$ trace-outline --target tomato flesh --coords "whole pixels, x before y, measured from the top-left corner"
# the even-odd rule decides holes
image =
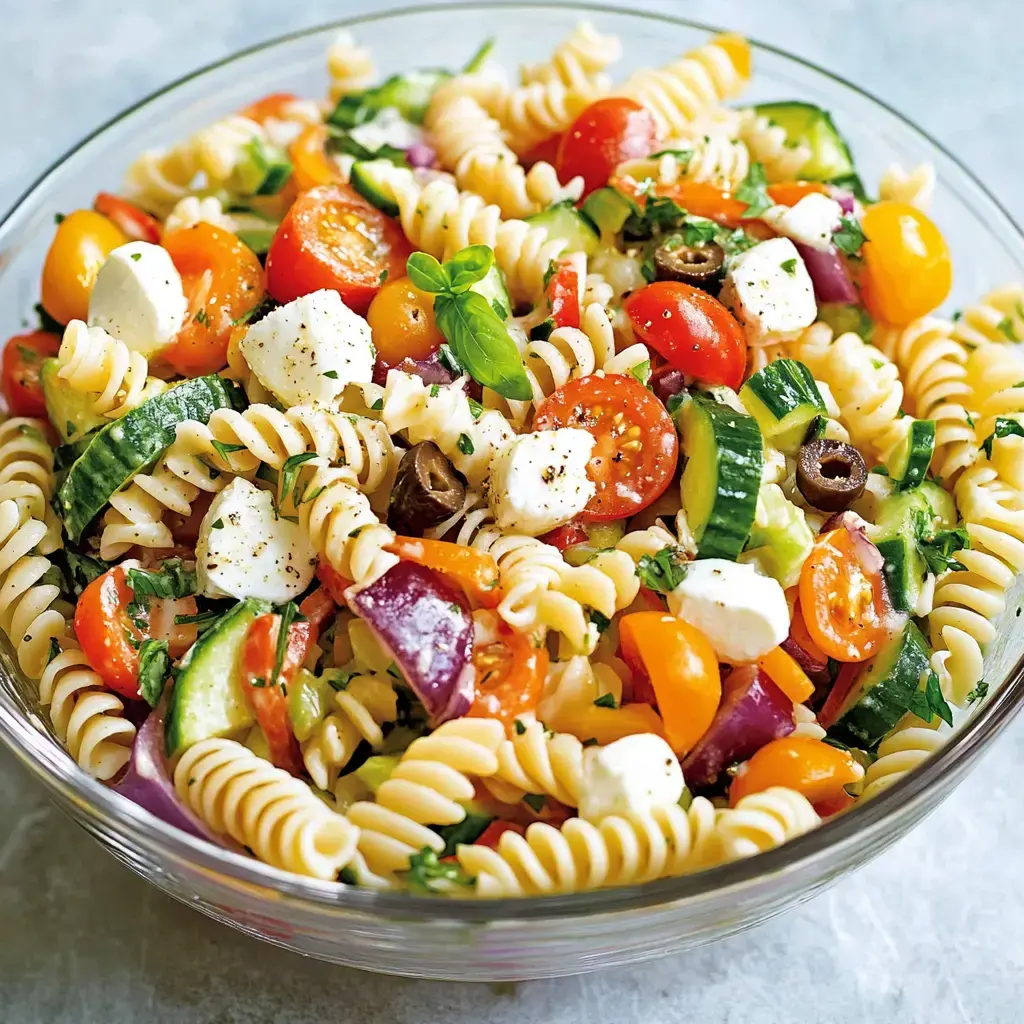
[[[416,288],[406,276],[386,281],[370,304],[367,317],[378,359],[387,366],[396,366],[406,359],[425,360],[444,343],[444,338],[436,326],[433,309],[433,296]]]
[[[473,659],[476,676],[476,696],[468,714],[473,717],[496,718],[504,724],[507,732],[512,736],[515,719],[533,710],[542,696],[549,660],[546,648],[536,646],[529,635],[514,631],[501,624],[499,642],[474,647]]]
[[[10,413],[15,416],[46,417],[46,408],[40,380],[41,363],[45,358],[55,356],[59,350],[60,340],[56,335],[40,331],[13,336],[4,346],[0,376],[0,387]]]
[[[128,699],[138,699],[140,695],[138,682],[139,648],[146,635],[129,617],[128,606],[134,598],[134,593],[128,585],[126,570],[118,566],[99,576],[88,585],[78,599],[75,614],[75,634],[89,663],[111,689]]]
[[[119,196],[104,192],[99,192],[94,199],[94,207],[96,211],[109,219],[130,239],[158,244],[162,233],[160,222],[140,208]]]
[[[461,585],[470,597],[483,607],[494,607],[500,602],[499,577],[497,565],[494,558],[488,553],[466,545],[425,538],[396,536],[386,549],[401,558],[424,566],[449,577]]]
[[[581,297],[580,292],[580,277],[576,264],[570,260],[558,261],[547,287],[547,297],[550,310],[550,316],[555,328],[569,327],[580,328]]]
[[[255,101],[239,111],[238,115],[261,124],[270,119],[284,119],[287,114],[287,108],[300,99],[295,93],[280,92],[266,95]]]

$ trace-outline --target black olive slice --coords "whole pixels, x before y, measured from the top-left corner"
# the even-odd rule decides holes
[[[401,460],[390,496],[387,519],[389,526],[398,533],[407,536],[422,536],[426,530],[437,525],[461,509],[465,500],[465,484],[435,443],[426,440],[408,450]]]
[[[824,438],[820,438],[803,444],[799,450],[797,468],[797,485],[801,493],[810,505],[824,511],[836,512],[845,510],[864,493],[867,477],[867,469],[863,458],[856,448],[844,443]]]
[[[720,282],[720,276],[724,262],[724,250],[716,243],[710,243],[697,247],[682,245],[672,246],[667,244],[659,245],[654,253],[656,280],[679,281],[712,292],[717,292]]]

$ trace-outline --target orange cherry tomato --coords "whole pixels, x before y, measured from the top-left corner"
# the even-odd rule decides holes
[[[316,570],[316,575],[337,605],[344,607],[347,603],[344,595],[346,591],[354,582],[344,577],[339,573],[325,560],[321,560],[318,564]]]
[[[402,559],[414,562],[447,576],[459,583],[471,598],[484,607],[495,607],[501,599],[497,564],[491,555],[470,546],[432,539],[401,536],[397,536],[385,549]]]
[[[681,756],[693,748],[710,726],[720,703],[722,691],[718,662],[711,644],[700,631],[673,616],[657,611],[645,611],[624,615],[619,625],[622,656],[634,673],[650,678],[667,738],[674,751]]]
[[[757,664],[794,704],[806,702],[813,694],[815,687],[796,661],[780,647],[776,647],[757,659]]]
[[[162,355],[175,370],[186,376],[197,376],[218,371],[226,365],[226,355],[233,324],[260,303],[264,295],[263,271],[257,256],[232,233],[203,221],[190,227],[168,233],[162,240],[181,276],[188,303],[186,320],[173,343]]]
[[[833,796],[817,802],[814,804],[816,812],[823,818],[828,818],[846,811],[853,807],[856,803],[856,798],[843,789]]]
[[[860,780],[864,774],[864,769],[850,754],[820,740],[801,736],[787,736],[768,743],[755,753],[734,778],[729,788],[729,799],[732,807],[745,796],[777,786],[788,788],[799,792],[815,805],[822,801],[831,801],[843,792],[843,787]]]
[[[827,657],[810,636],[797,598],[794,604],[790,630],[790,636],[799,646],[819,663],[824,663]],[[798,587],[794,589],[798,592]]]
[[[847,529],[841,527],[818,536],[810,555],[803,565],[799,584],[800,606],[806,627],[812,639],[826,655],[842,662],[862,662],[874,654],[891,632],[890,613],[881,574],[867,569],[861,558],[861,552]]]
[[[130,699],[138,699],[140,695],[138,678],[139,648],[148,635],[134,623],[128,613],[128,606],[134,599],[134,593],[127,584],[127,571],[118,565],[95,579],[83,591],[77,602],[74,621],[76,636],[90,665],[103,679],[105,684],[119,694]]]
[[[597,439],[588,467],[589,476],[596,486],[596,492],[579,518],[585,521],[611,520],[633,515],[654,502],[666,489],[671,481],[678,459],[678,438],[673,422],[663,404],[646,388],[631,376],[615,374],[593,374],[572,380],[556,390],[537,408],[533,425],[535,430],[575,427],[588,430]]]
[[[41,302],[47,313],[59,322],[66,325],[73,319],[87,320],[91,289],[100,268],[112,250],[129,241],[128,237],[108,218],[92,210],[77,210],[65,217],[59,225],[44,262],[41,285]]]
[[[651,733],[666,739],[666,727],[657,711],[647,703],[631,703],[614,708],[592,706],[580,709],[574,714],[572,732],[583,740],[595,739],[599,744],[605,745],[629,735]]]
[[[710,219],[730,228],[749,225],[753,222],[742,218],[749,205],[734,198],[732,194],[708,183],[685,180],[669,185],[658,185],[652,191],[646,182],[636,180],[628,176],[618,176],[609,181],[615,188],[633,197],[638,204],[645,205],[648,194],[672,198],[692,215]]]
[[[367,317],[378,359],[390,366],[396,366],[406,358],[417,360],[427,359],[445,340],[435,324],[433,308],[433,296],[416,288],[406,276],[386,281],[370,304]]]
[[[299,196],[276,232],[267,257],[268,288],[272,296],[282,303],[323,288],[336,290],[348,306],[363,315],[385,281],[404,277],[407,258],[412,250],[399,226],[347,186],[329,185],[315,188]]]
[[[40,381],[41,364],[45,358],[55,356],[59,350],[60,338],[55,335],[40,331],[34,331],[12,337],[4,346],[0,376],[0,387],[10,413],[15,416],[46,417],[46,408]]]
[[[522,836],[525,832],[525,828],[521,825],[507,821],[496,820],[491,822],[480,836],[474,841],[475,845],[487,847],[491,849],[497,849],[499,840],[503,834],[510,831]]]
[[[645,157],[657,149],[657,129],[653,114],[635,100],[619,97],[609,97],[597,101],[582,111],[562,137],[555,162],[560,180],[566,181],[578,175],[584,178],[584,196],[604,185],[620,163],[627,160]]]
[[[809,194],[829,194],[824,184],[820,182],[799,180],[795,181],[778,182],[767,186],[768,193],[776,204],[791,206],[795,205]]]
[[[952,284],[952,265],[948,247],[939,229],[923,212],[908,204],[886,201],[868,207],[862,220],[862,228],[867,238],[863,248],[865,271],[862,281],[864,300],[871,314],[877,319],[891,324],[904,325],[932,311],[947,298]]]
[[[255,101],[239,111],[239,115],[261,124],[270,119],[283,119],[287,117],[287,108],[300,99],[295,93],[280,92],[266,95]]]
[[[581,299],[580,292],[580,276],[573,261],[563,260],[557,262],[547,287],[547,297],[550,310],[550,316],[555,328],[567,327],[580,328]]]
[[[289,158],[293,167],[293,179],[298,190],[304,191],[324,185],[342,184],[344,179],[340,169],[326,154],[325,147],[328,136],[327,128],[323,125],[311,125],[303,130],[299,136],[289,145]]]
[[[156,244],[160,241],[162,229],[159,221],[132,203],[118,196],[104,192],[99,192],[94,199],[94,209],[114,223],[129,239],[148,242]]]
[[[747,359],[747,343],[741,325],[724,305],[706,292],[681,282],[659,281],[637,290],[624,303],[635,333],[677,369],[712,384],[722,384],[737,390],[742,383]]]
[[[549,660],[546,648],[537,646],[529,635],[516,632],[501,624],[499,642],[475,646],[473,653],[473,659],[476,676],[476,696],[468,714],[472,717],[485,717],[500,719],[511,736],[516,718],[533,710],[542,696]]]

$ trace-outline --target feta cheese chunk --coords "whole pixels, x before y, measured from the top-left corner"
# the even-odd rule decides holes
[[[286,407],[308,404],[337,410],[342,393],[349,383],[367,383],[371,381],[375,357],[370,328],[366,320],[348,308],[336,292],[324,289],[298,298],[274,310],[248,329],[240,344],[242,356],[260,382]]]
[[[760,215],[760,219],[776,230],[779,234],[818,250],[827,251],[831,248],[833,232],[841,226],[842,209],[837,201],[819,193],[809,193],[793,206],[777,205]]]
[[[537,536],[569,521],[584,508],[596,491],[587,474],[587,465],[596,440],[588,431],[575,428],[560,428],[521,435],[510,442],[494,456],[490,470],[489,504],[498,527],[505,531]]]
[[[168,345],[182,327],[187,311],[187,304],[180,275],[167,250],[158,245],[142,241],[133,241],[114,249],[100,268],[90,294],[87,325],[101,327],[114,337],[122,341],[132,350],[149,358]]]
[[[770,332],[785,332],[799,330],[813,324],[817,314],[812,282],[805,265],[792,241],[781,237],[762,242],[736,257],[727,273],[719,298],[737,317],[751,336],[758,337]]]
[[[315,550],[297,524],[275,515],[272,494],[239,477],[234,479],[215,497],[201,523],[196,548],[198,591],[208,597],[258,598],[277,603],[287,602],[302,593],[312,581],[317,560]]]
[[[655,734],[633,734],[603,746],[588,747],[583,753],[582,778],[578,811],[580,817],[595,822],[609,816],[644,815],[657,808],[678,804],[684,790],[684,776],[677,757],[665,740]]]
[[[775,579],[759,574],[753,566],[710,557],[689,563],[685,578],[666,598],[671,613],[704,633],[721,661],[731,664],[749,663],[783,642],[789,634],[790,614],[783,588]]]
[[[423,142],[424,134],[422,129],[406,120],[396,107],[384,107],[372,120],[350,129],[350,137],[360,145],[374,152],[386,145],[401,149],[406,149]]]

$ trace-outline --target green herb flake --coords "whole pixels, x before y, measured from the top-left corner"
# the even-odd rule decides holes
[[[990,687],[986,681],[982,680],[966,695],[966,701],[968,705],[975,703],[984,699],[988,695]]]
[[[616,709],[618,705],[613,694],[607,692],[593,701],[594,706],[605,708]]]
[[[194,322],[199,323],[200,325],[208,327],[210,322],[209,316],[205,308],[200,308],[193,318]]]
[[[747,176],[743,180],[735,193],[735,198],[739,201],[747,204],[747,208],[741,216],[742,219],[755,219],[775,204],[767,192],[767,179],[764,164],[755,161],[751,163]]]
[[[996,439],[1012,436],[1024,437],[1024,426],[1018,420],[1008,417],[996,417],[993,432],[983,441],[980,447],[990,460],[992,456],[993,444]]]
[[[468,876],[457,863],[442,862],[435,851],[426,846],[418,853],[412,854],[409,859],[409,870],[399,873],[410,889],[429,894],[441,892],[453,886],[468,888],[476,884],[476,879]]]
[[[833,235],[833,242],[841,250],[849,255],[856,255],[861,249],[867,239],[858,221],[851,217],[841,217],[840,227]]]
[[[937,674],[933,671],[929,671],[924,688],[916,691],[911,702],[908,710],[913,714],[924,721],[930,723],[936,715],[949,726],[953,725],[952,712],[941,691]]]
[[[517,735],[524,735],[527,731],[527,727],[521,720],[517,718],[514,723],[515,731]]]
[[[791,258],[780,263],[780,268],[787,274],[791,276],[795,276],[797,262],[795,258]]]
[[[135,252],[130,254],[130,257],[134,262],[138,262],[141,258],[141,253]]]
[[[388,268],[384,268],[381,272],[379,276],[379,283],[382,285],[387,282],[389,272]]]
[[[440,384],[432,384],[429,390],[429,397],[435,398],[439,395],[440,391]]]
[[[1024,340],[1016,332],[1013,322],[1010,317],[1005,317],[996,324],[996,328],[1008,341],[1016,343]]]
[[[57,638],[51,636],[49,643],[49,650],[47,660],[47,664],[50,664],[54,659],[60,655],[61,649]]]
[[[636,568],[636,574],[644,586],[658,594],[667,594],[675,590],[684,579],[687,571],[685,554],[681,549],[669,546],[653,555],[642,555]]]
[[[463,454],[468,456],[474,454],[475,448],[472,438],[465,433],[461,433],[458,438],[457,443],[458,450]]]
[[[376,400],[369,408],[373,411],[378,411],[382,410],[383,406],[383,398],[381,397]]]
[[[523,796],[522,800],[534,813],[539,814],[542,810],[546,802],[546,797],[542,794],[534,794],[528,793]]]
[[[646,386],[651,376],[651,364],[650,359],[647,359],[629,369],[629,374],[642,385]]]
[[[335,380],[339,380],[339,373],[335,370],[330,370],[322,373],[322,376],[328,379]]]
[[[471,414],[475,422],[478,421],[484,410],[484,408],[481,404],[471,397],[468,397],[467,400]]]

